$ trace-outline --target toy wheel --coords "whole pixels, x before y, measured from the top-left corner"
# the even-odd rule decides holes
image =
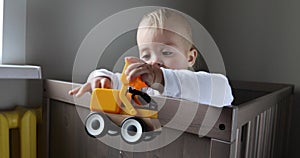
[[[132,144],[137,143],[142,140],[143,136],[143,133],[144,129],[141,121],[136,120],[138,119],[132,118],[128,118],[130,119],[126,119],[122,124],[121,129],[121,135],[122,139],[128,143]]]
[[[104,136],[107,130],[106,123],[106,116],[105,116],[101,113],[92,113],[88,115],[85,124],[85,128],[88,134],[93,137],[99,137]]]

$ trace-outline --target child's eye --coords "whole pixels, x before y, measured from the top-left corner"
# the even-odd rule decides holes
[[[143,55],[141,58],[145,60],[146,60],[150,59],[150,55],[148,54]]]
[[[167,56],[168,55],[172,55],[173,53],[174,52],[167,51],[163,51],[162,54]]]

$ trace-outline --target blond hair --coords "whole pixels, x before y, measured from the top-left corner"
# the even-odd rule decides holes
[[[158,29],[159,31],[155,31],[161,33],[166,30],[173,32],[184,38],[186,42],[187,42],[192,45],[193,45],[192,35],[192,31],[190,23],[187,20],[182,13],[179,12],[171,9],[165,8],[159,8],[148,14],[144,15],[139,25],[138,29],[140,30],[140,29],[144,28],[149,29],[153,28],[156,30]],[[176,21],[170,21],[171,17],[176,19]],[[139,35],[139,30],[138,32]]]

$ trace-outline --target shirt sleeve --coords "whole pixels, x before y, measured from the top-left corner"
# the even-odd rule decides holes
[[[95,70],[92,72],[90,74],[87,80],[88,82],[92,79],[96,77],[105,77],[110,78],[110,79],[112,83],[113,89],[120,89],[122,85],[121,80],[120,82],[120,78],[121,74],[119,73],[114,73],[105,69],[98,69],[100,70]]]
[[[220,74],[209,73],[201,71],[197,72],[193,72],[188,70],[174,70],[161,68],[163,72],[164,80],[164,90],[162,95],[170,97],[180,98],[200,103],[214,106],[218,107],[222,107],[227,105],[231,105],[233,98],[231,88],[229,84],[228,80],[224,75]]]

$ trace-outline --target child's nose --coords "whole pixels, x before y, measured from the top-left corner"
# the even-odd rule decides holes
[[[159,67],[157,68],[162,67],[163,67],[163,64],[161,63],[156,62],[151,64],[151,65],[155,67]]]
[[[164,64],[163,63],[160,59],[157,58],[151,62],[151,65],[159,67],[163,67]]]

